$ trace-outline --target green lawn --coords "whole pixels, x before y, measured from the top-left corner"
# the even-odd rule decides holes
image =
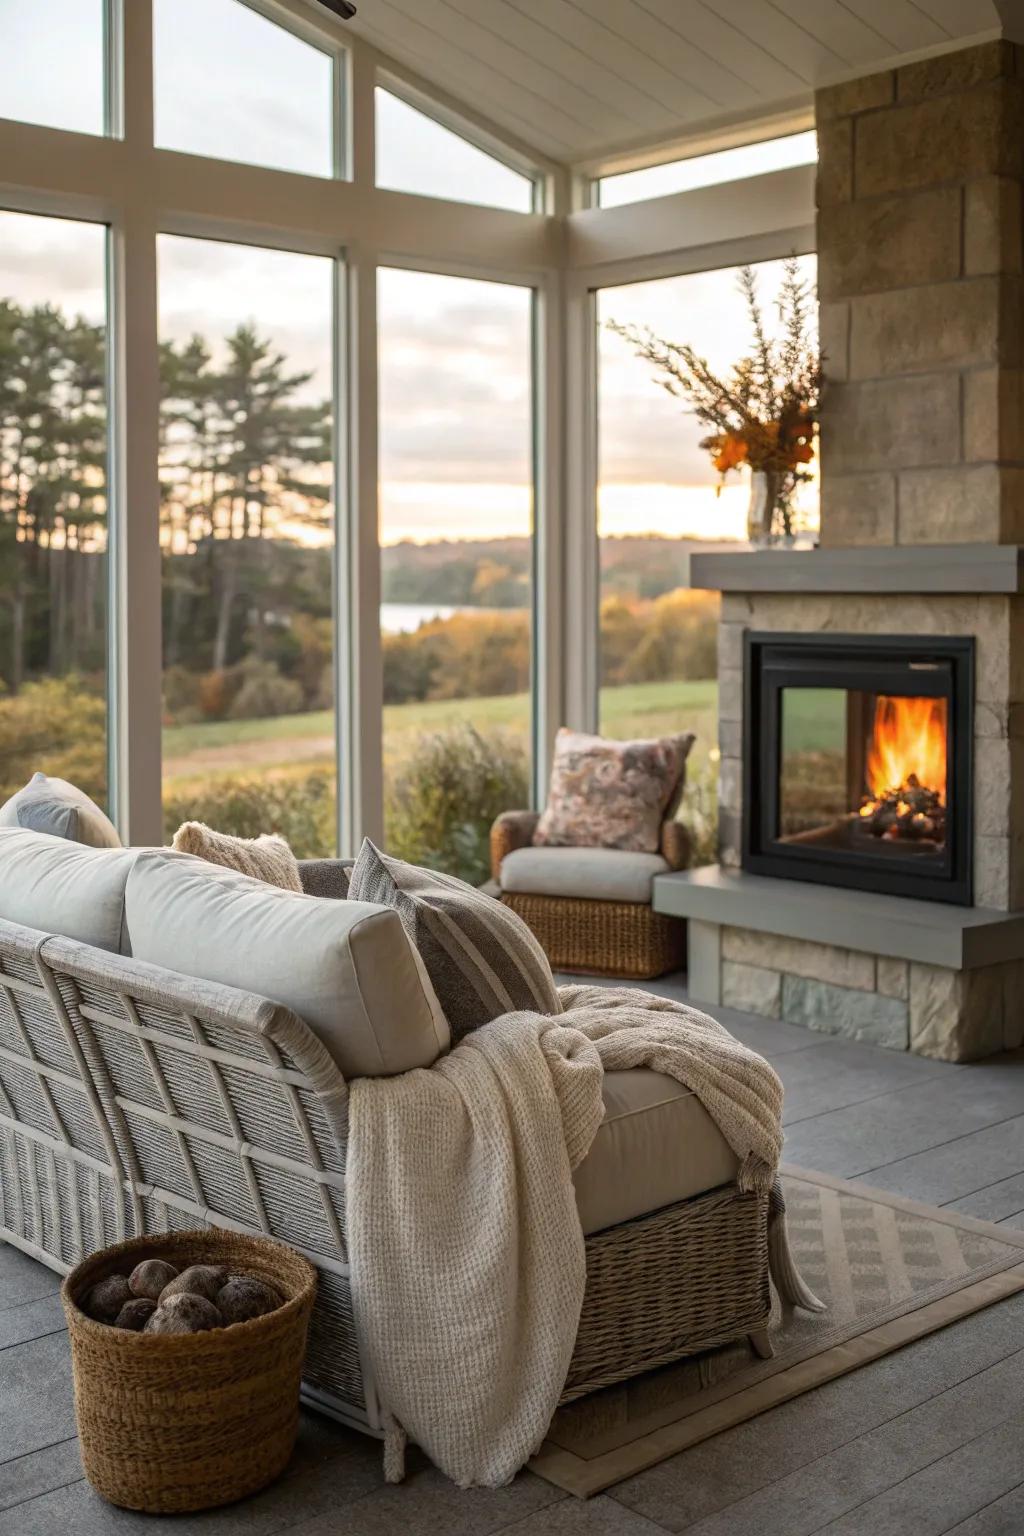
[[[228,721],[169,728],[163,733],[165,776],[169,784],[242,772],[259,774],[273,769],[285,775],[296,769],[328,764],[333,758],[333,716],[325,711],[262,720]],[[691,729],[697,734],[693,766],[703,766],[717,741],[717,681],[647,683],[601,690],[600,730],[617,738],[644,737]],[[520,695],[387,706],[384,711],[384,743],[386,767],[404,758],[416,738],[468,720],[482,733],[507,729],[528,735],[529,697]],[[845,725],[834,698],[816,689],[793,695],[786,712],[786,738],[791,749],[834,749]]]

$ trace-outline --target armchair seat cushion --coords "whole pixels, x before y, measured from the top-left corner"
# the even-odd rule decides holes
[[[579,898],[638,904],[651,904],[653,876],[668,872],[669,865],[660,854],[584,847],[530,847],[516,850],[506,855],[501,865],[500,884],[504,892],[568,898]]]
[[[674,1079],[645,1067],[605,1073],[603,1088],[605,1116],[589,1152],[574,1174],[577,1204],[585,1236],[695,1196],[736,1179],[739,1160],[696,1095]]]

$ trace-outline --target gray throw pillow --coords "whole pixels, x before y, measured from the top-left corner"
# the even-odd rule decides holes
[[[37,772],[27,785],[0,807],[0,828],[8,829],[19,828],[46,834],[96,848],[121,848],[122,844],[114,825],[102,810],[83,792],[65,780]]]
[[[547,958],[535,937],[520,917],[498,901],[453,876],[420,868],[383,854],[366,839],[351,873],[349,899],[392,907],[398,913],[410,941],[419,952],[449,1025],[453,1041],[504,1013],[525,1010],[551,1015],[563,1012]]]

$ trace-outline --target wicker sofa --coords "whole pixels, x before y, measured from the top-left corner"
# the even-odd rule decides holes
[[[532,848],[539,815],[536,811],[514,810],[501,814],[492,825],[490,843],[492,875],[503,903],[515,910],[535,933],[554,969],[576,973],[632,979],[651,979],[686,966],[686,921],[655,912],[651,904],[651,881],[655,873],[687,869],[692,859],[692,838],[685,823],[671,818],[662,823],[657,855],[624,853],[607,849]]]
[[[347,1086],[332,1050],[294,1010],[264,995],[195,974],[205,951],[180,932],[162,940],[182,947],[179,970],[121,952],[136,935],[135,851],[87,851],[93,860],[109,857],[127,872],[121,911],[116,900],[69,911],[68,862],[60,875],[25,876],[49,857],[42,834],[0,832],[0,1237],[62,1273],[89,1252],[125,1237],[208,1225],[272,1235],[306,1253],[320,1272],[303,1392],[311,1404],[365,1431],[380,1433],[379,1405],[354,1326],[346,1235]],[[735,1158],[697,1100],[674,1082],[652,1071],[606,1075],[606,1121],[577,1175],[577,1197],[586,1239],[588,1286],[565,1400],[745,1334],[760,1352],[767,1351],[769,1198],[738,1191]],[[318,924],[388,936],[384,909],[322,898],[345,895],[348,875],[339,862],[305,866],[304,881],[321,899],[275,893]],[[112,925],[105,948],[66,930],[100,920]],[[260,955],[230,952],[225,963],[259,974]],[[149,875],[166,875],[163,863],[188,856],[149,853]],[[222,871],[216,889],[225,900],[237,892]],[[11,847],[22,861],[10,874]]]

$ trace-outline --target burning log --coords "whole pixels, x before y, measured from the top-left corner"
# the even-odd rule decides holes
[[[859,827],[869,835],[889,841],[902,840],[944,842],[946,826],[946,809],[941,792],[921,784],[916,774],[911,773],[900,787],[886,790],[873,798],[865,798],[857,814]]]

